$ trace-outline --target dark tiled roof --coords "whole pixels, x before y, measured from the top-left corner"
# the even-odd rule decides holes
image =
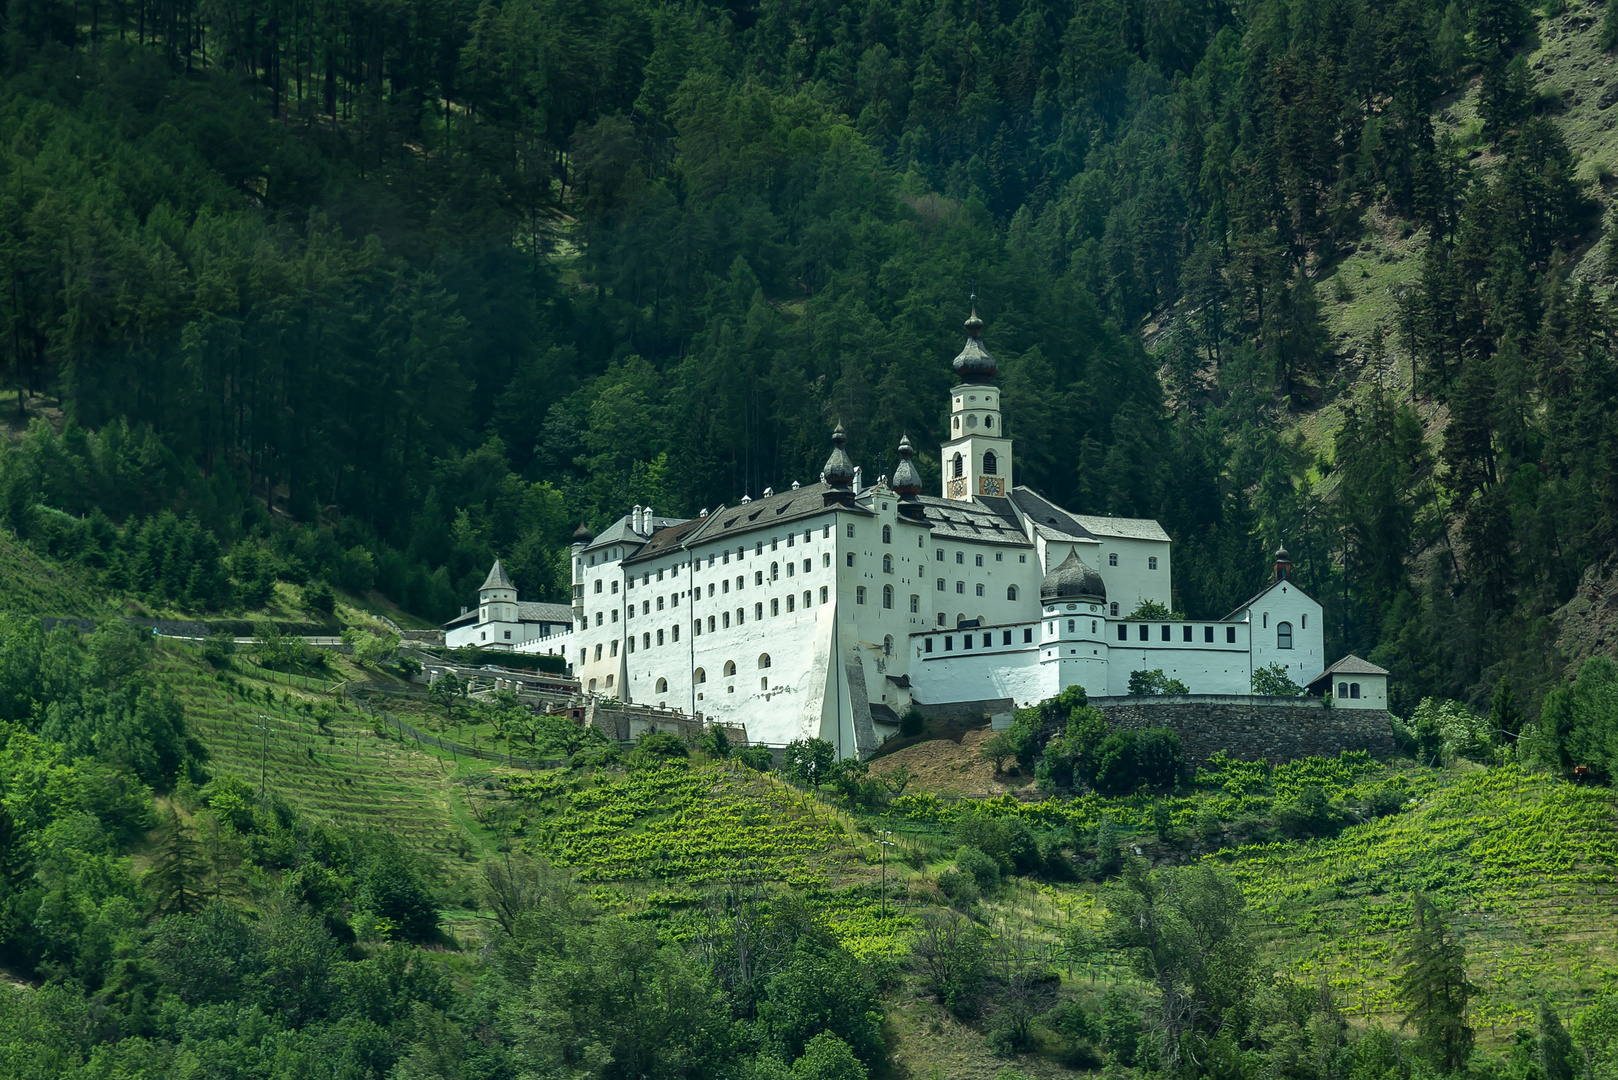
[[[630,525],[630,515],[624,515],[610,525],[583,550],[593,551],[610,544],[620,544],[633,547],[647,543],[647,537],[634,532]],[[684,523],[686,519],[658,516],[653,516],[654,531]]]
[[[446,630],[464,624],[475,623],[479,614],[477,608],[463,613],[452,620],[442,625]]]
[[[828,509],[825,499],[826,493],[834,491],[828,484],[816,482],[793,490],[783,491],[732,507],[723,507],[708,516],[706,526],[691,540],[692,544],[714,542],[730,535],[736,535],[820,514]],[[835,508],[841,511],[868,514],[869,510],[858,506],[839,505]]]
[[[1325,669],[1321,674],[1310,681],[1310,685],[1334,675],[1390,675],[1388,671],[1353,654],[1349,654]]]
[[[573,614],[570,606],[563,604],[536,602],[519,602],[518,607],[520,621],[571,624],[573,620]]]
[[[622,560],[625,565],[642,562],[659,558],[679,550],[684,540],[703,526],[708,519],[696,518],[678,522],[668,527],[657,529],[640,549]]]
[[[504,570],[500,560],[496,559],[484,583],[480,587],[480,591],[495,589],[502,589],[511,590],[515,588]]]
[[[952,539],[1026,547],[1030,544],[1014,514],[1008,500],[983,498],[966,501],[950,500],[922,495],[919,500],[925,510],[927,520],[935,539]]]
[[[1016,487],[1010,496],[1020,510],[1037,524],[1079,539],[1098,539],[1105,537],[1160,540],[1165,541],[1171,539],[1156,520],[1150,519],[1078,514],[1065,510],[1028,487]]]

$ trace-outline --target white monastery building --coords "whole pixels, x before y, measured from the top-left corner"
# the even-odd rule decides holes
[[[518,601],[517,589],[497,559],[479,591],[479,607],[475,610],[463,609],[461,615],[444,626],[447,647],[454,648],[470,645],[497,651],[513,651],[567,656],[566,645],[573,629],[573,612],[569,605]]]
[[[942,491],[925,496],[909,439],[902,439],[893,477],[862,486],[839,425],[820,481],[681,520],[637,507],[596,536],[582,526],[574,538],[572,631],[561,640],[585,693],[701,714],[712,721],[745,725],[750,742],[779,744],[806,737],[826,738],[844,756],[869,755],[911,705],[1035,703],[1078,683],[1093,697],[1125,695],[1133,671],[1159,669],[1197,694],[1250,694],[1254,669],[1279,663],[1300,686],[1324,674],[1322,606],[1294,583],[1286,550],[1277,551],[1271,583],[1222,620],[1131,619],[1144,601],[1171,607],[1172,542],[1156,521],[1071,513],[1015,481],[1012,443],[1003,426],[995,361],[982,345],[982,321],[972,313],[950,396],[950,439],[942,446]],[[480,611],[449,624],[453,635],[490,633],[517,646],[536,640],[498,563],[480,595]]]

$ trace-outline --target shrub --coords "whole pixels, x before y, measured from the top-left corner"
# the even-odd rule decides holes
[[[996,860],[981,850],[969,844],[962,844],[956,853],[956,863],[960,870],[970,875],[980,890],[987,892],[997,888],[1001,880],[1001,869]]]
[[[1127,692],[1132,696],[1173,695],[1189,694],[1189,687],[1183,681],[1167,677],[1160,667],[1160,669],[1131,671]]]
[[[1327,797],[1321,785],[1311,783],[1291,798],[1283,801],[1276,807],[1276,822],[1281,831],[1290,837],[1333,836],[1341,827],[1344,816],[1340,808],[1333,805]]]
[[[910,737],[920,734],[925,728],[925,717],[913,706],[901,716],[899,726],[899,734],[904,737]]]
[[[217,669],[225,669],[232,666],[236,646],[233,636],[228,633],[221,632],[210,635],[206,640],[203,647],[203,656],[210,665]]]
[[[322,580],[314,580],[304,585],[301,591],[303,608],[313,613],[329,617],[334,614],[336,603],[335,597],[329,585]]]
[[[744,748],[733,755],[745,765],[760,772],[766,772],[772,770],[774,763],[773,755],[768,747],[755,745]]]
[[[1304,694],[1305,690],[1291,679],[1288,667],[1276,662],[1253,671],[1251,686],[1252,694],[1259,696],[1297,697]]]
[[[941,873],[937,880],[939,888],[951,901],[954,906],[965,908],[978,901],[980,893],[973,877],[957,869],[951,868]]]

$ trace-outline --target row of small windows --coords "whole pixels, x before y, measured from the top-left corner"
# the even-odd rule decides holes
[[[1151,641],[1151,625],[1142,623],[1138,627],[1138,641]],[[1120,642],[1129,640],[1129,623],[1125,622],[1117,625],[1117,638]],[[1215,643],[1215,628],[1211,626],[1203,626],[1203,643]],[[1237,640],[1235,626],[1225,626],[1225,644],[1235,644]],[[1182,625],[1182,642],[1190,642],[1194,641],[1194,628],[1190,625]],[[1172,626],[1163,624],[1160,628],[1160,641],[1172,641]],[[1117,607],[1115,603],[1112,607],[1114,615]],[[1071,620],[1069,620],[1069,630],[1073,629]]]
[[[944,548],[937,548],[935,552],[935,560],[941,562],[946,561],[946,554]],[[964,565],[965,552],[958,549],[955,553],[955,562],[960,565]],[[976,567],[985,566],[983,554],[975,554],[974,560]],[[994,561],[999,562],[1003,561],[1004,552],[994,552]],[[1027,563],[1027,555],[1024,553],[1019,555],[1019,563]]]
[[[1337,697],[1340,699],[1359,699],[1361,696],[1361,688],[1359,683],[1353,683],[1339,682]]]
[[[989,648],[995,647],[995,631],[986,631],[978,635],[968,633],[961,635],[961,649],[971,651],[974,647]],[[1001,630],[999,645],[1008,646],[1013,644],[1014,630]],[[949,652],[955,650],[955,636],[946,634],[942,639],[942,651]],[[923,653],[930,654],[935,651],[934,637],[924,638]],[[1032,643],[1033,633],[1032,628],[1022,628],[1022,643]]]
[[[1006,591],[1006,598],[1010,601],[1016,601],[1019,596],[1019,591],[1016,585],[1009,585]],[[974,587],[975,595],[981,597],[986,596],[986,586],[982,583],[976,583]],[[947,584],[945,579],[939,578],[935,580],[936,591],[947,592]],[[957,580],[954,591],[958,594],[964,594],[966,590],[966,582]]]
[[[1158,569],[1158,556],[1148,556],[1148,569],[1154,571]],[[1108,553],[1108,565],[1111,567],[1119,566],[1117,553]]]

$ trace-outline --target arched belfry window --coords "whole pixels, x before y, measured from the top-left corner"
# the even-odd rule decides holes
[[[952,466],[952,478],[962,478],[964,470],[964,464],[962,455],[958,453],[954,455]]]
[[[1293,637],[1292,626],[1290,622],[1283,621],[1278,623],[1277,632],[1277,649],[1293,649]]]
[[[994,453],[991,451],[984,454],[982,467],[984,475],[997,475],[997,459]]]

